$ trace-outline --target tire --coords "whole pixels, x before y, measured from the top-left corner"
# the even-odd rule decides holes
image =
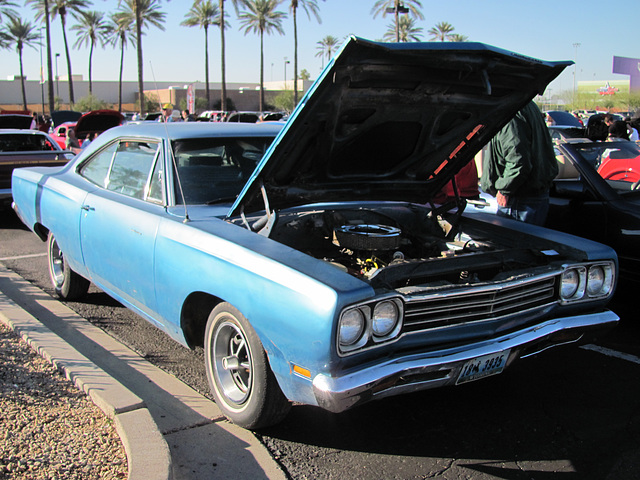
[[[71,300],[79,298],[83,296],[87,293],[90,283],[89,281],[72,270],[65,261],[63,252],[60,249],[55,239],[54,235],[50,232],[47,239],[48,262],[49,273],[52,284],[58,297],[65,300]]]
[[[205,363],[208,380],[217,405],[232,422],[244,428],[255,429],[267,427],[278,423],[285,418],[291,407],[290,403],[283,394],[269,365],[266,353],[256,333],[247,320],[237,309],[227,303],[221,303],[213,309],[208,319],[205,335]]]

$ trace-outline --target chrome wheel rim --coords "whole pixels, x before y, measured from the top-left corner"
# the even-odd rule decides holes
[[[64,259],[62,251],[59,248],[56,241],[54,239],[50,246],[49,257],[51,276],[55,286],[59,287],[63,284],[64,280]]]
[[[214,336],[212,349],[215,372],[221,391],[225,398],[234,404],[241,405],[249,398],[251,392],[252,376],[252,365],[250,349],[244,333],[236,324],[226,320],[217,328]]]

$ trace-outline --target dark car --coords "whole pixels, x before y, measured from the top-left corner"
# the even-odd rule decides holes
[[[0,114],[0,129],[30,129],[33,121],[33,116],[26,114]]]
[[[582,138],[586,138],[586,129],[583,127],[574,127],[562,125],[553,125],[548,127],[551,137],[554,143],[563,142],[569,139]]]
[[[640,157],[640,147],[632,142],[597,142],[575,141],[558,144],[559,160],[565,161],[564,176],[554,181],[550,197],[550,209],[546,225],[547,227],[581,236],[609,245],[615,249],[619,258],[621,275],[628,280],[640,281],[640,196],[636,174],[627,178],[603,169],[611,156],[626,152],[630,163]],[[606,178],[599,174],[598,169],[602,172]]]
[[[545,111],[545,114],[553,120],[553,125],[561,126],[578,127],[584,127],[581,121],[577,119],[574,115],[568,112],[564,111],[554,110],[549,111]]]
[[[0,129],[0,210],[5,207],[11,202],[11,177],[14,169],[22,167],[61,166],[67,163],[74,156],[69,152],[63,151],[52,137],[47,134],[38,130],[24,129]]]
[[[257,123],[260,118],[260,113],[256,112],[232,112],[227,118],[226,122],[247,123]]]

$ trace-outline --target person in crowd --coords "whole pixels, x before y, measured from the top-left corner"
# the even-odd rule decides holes
[[[186,109],[181,112],[182,120],[182,121],[187,122],[192,122],[196,120],[192,114],[191,115],[188,109]]]
[[[608,126],[605,122],[604,114],[593,114],[588,120],[586,130],[586,137],[592,141],[606,141],[608,134]]]
[[[173,109],[173,105],[170,103],[165,103],[162,107],[162,115],[159,116],[158,119],[159,122],[173,122],[174,120],[172,116]]]
[[[65,146],[66,150],[69,150],[75,153],[79,153],[81,147],[79,142],[76,136],[74,128],[67,128],[67,132],[65,140]]]
[[[448,182],[438,194],[437,193],[433,200],[435,204],[443,204],[456,198],[453,182],[454,183],[460,197],[465,199],[476,200],[480,198],[479,191],[478,170],[475,162],[473,159],[463,167],[455,176],[452,180]]]
[[[608,133],[607,141],[630,141],[628,126],[627,122],[623,121],[615,121],[609,126]]]
[[[92,133],[88,133],[84,141],[82,143],[81,150],[85,150],[91,143],[96,137],[96,134]]]
[[[628,129],[629,133],[629,140],[637,142],[640,141],[640,136],[638,130],[634,125],[633,120],[632,122],[631,117],[627,117],[626,116],[625,121],[627,124]]]
[[[511,121],[491,140],[482,168],[481,186],[484,191],[496,197],[498,204],[498,215],[537,225],[544,225],[549,206],[549,190],[553,180],[559,172],[552,141],[543,117],[535,103],[531,101],[517,113]]]

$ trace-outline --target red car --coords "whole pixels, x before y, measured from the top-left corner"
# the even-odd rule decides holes
[[[76,124],[75,122],[66,122],[62,124],[55,127],[50,135],[58,144],[62,149],[66,149],[66,144],[67,132],[68,128],[75,128]]]
[[[603,153],[598,165],[597,170],[601,177],[607,180],[625,181],[640,185],[640,146],[634,142],[623,142],[612,143],[611,148],[607,148]],[[638,189],[638,186],[633,187]]]

